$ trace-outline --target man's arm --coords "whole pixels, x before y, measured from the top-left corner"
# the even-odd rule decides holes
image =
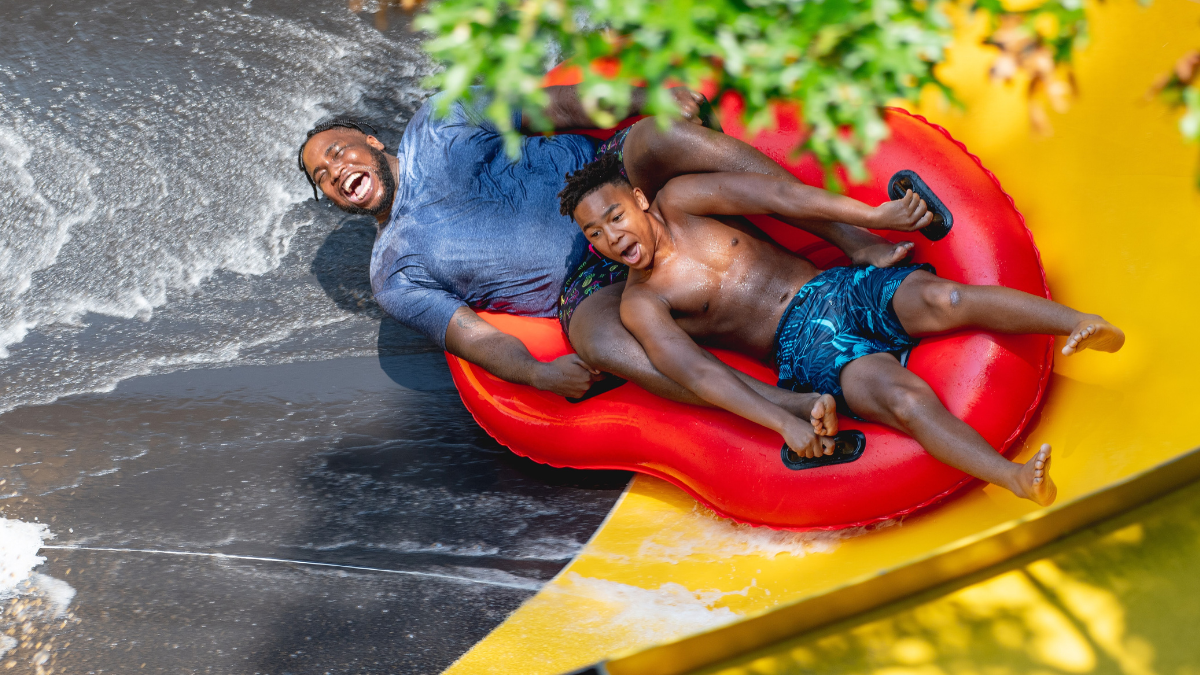
[[[667,183],[657,195],[664,207],[673,208],[695,215],[771,215],[787,219],[839,222],[864,228],[878,229],[897,219],[926,225],[933,217],[923,200],[909,190],[904,198],[874,208],[851,198],[797,182],[757,173],[709,173],[679,176]]]
[[[818,456],[826,452],[810,423],[804,422],[761,396],[734,374],[733,370],[701,349],[675,322],[665,301],[652,293],[627,290],[621,302],[621,321],[642,346],[653,365],[665,375],[707,402],[774,430],[782,435],[790,447],[805,456]]]
[[[467,307],[460,307],[454,313],[446,331],[445,340],[447,351],[481,367],[505,381],[529,385],[567,397],[582,397],[599,374],[574,353],[548,362],[537,361],[518,338],[496,329]]]

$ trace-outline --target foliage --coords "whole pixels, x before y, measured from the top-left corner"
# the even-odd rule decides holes
[[[825,164],[842,163],[855,181],[865,178],[863,160],[888,133],[879,111],[891,99],[915,100],[924,87],[932,85],[951,95],[932,72],[950,39],[950,27],[936,0],[441,0],[417,19],[416,26],[431,35],[424,48],[447,67],[430,78],[427,85],[448,91],[451,98],[469,96],[468,86],[481,83],[495,93],[487,114],[507,134],[513,151],[520,146],[508,112],[515,106],[525,109],[543,129],[547,122],[536,114],[547,99],[541,88],[544,73],[559,57],[584,69],[581,96],[592,118],[606,127],[628,113],[633,85],[644,83],[649,91],[645,112],[665,118],[676,105],[665,86],[674,83],[741,92],[746,102],[745,117],[752,131],[773,123],[772,101],[798,101],[809,132],[804,144]]]
[[[1179,123],[1181,133],[1185,139],[1193,142],[1200,141],[1200,51],[1191,51],[1179,59],[1171,71],[1163,75],[1156,81],[1149,94],[1157,97],[1173,109],[1183,109],[1183,114]],[[1200,169],[1197,173],[1197,186],[1200,187]]]
[[[1072,69],[1073,55],[1088,42],[1088,23],[1082,0],[1047,0],[1038,6],[1020,11],[1008,11],[1000,0],[975,0],[973,9],[988,11],[992,21],[992,33],[986,42],[1001,49],[991,66],[992,80],[1009,81],[1021,70],[1029,76],[1028,100],[1031,125],[1039,132],[1050,133],[1051,127],[1042,101],[1048,101],[1057,112],[1065,112],[1076,90]]]

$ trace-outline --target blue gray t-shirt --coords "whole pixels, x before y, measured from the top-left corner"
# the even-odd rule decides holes
[[[377,238],[372,253],[371,280],[375,298],[389,314],[445,348],[445,334],[453,313],[461,306],[538,317],[554,316],[565,278],[582,261],[588,244],[576,224],[560,214],[557,194],[564,185],[564,174],[577,170],[594,158],[594,145],[588,137],[577,135],[524,138],[520,160],[512,163],[505,151],[503,137],[481,112],[488,102],[479,93],[472,104],[454,103],[446,117],[438,119],[434,113],[437,96],[429,100],[412,118],[400,142],[398,187],[389,222]],[[520,127],[519,111],[514,113],[513,125]]]

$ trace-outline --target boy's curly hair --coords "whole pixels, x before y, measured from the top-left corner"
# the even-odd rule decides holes
[[[566,187],[558,193],[561,214],[574,219],[574,212],[581,201],[598,188],[606,184],[631,185],[628,179],[623,172],[623,162],[616,153],[606,153],[577,171],[566,175]]]

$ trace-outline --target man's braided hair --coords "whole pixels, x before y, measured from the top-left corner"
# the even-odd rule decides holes
[[[310,175],[304,162],[303,153],[308,141],[316,134],[338,127],[356,130],[365,135],[377,136],[377,133],[373,127],[365,122],[349,116],[329,116],[318,121],[312,129],[308,131],[305,139],[301,144],[298,150],[298,166],[314,191],[314,200],[319,200],[318,188]]]
[[[561,214],[573,218],[575,210],[583,199],[605,184],[630,185],[628,178],[622,173],[623,163],[620,157],[615,153],[606,153],[577,171],[566,175],[566,187],[558,193]]]

